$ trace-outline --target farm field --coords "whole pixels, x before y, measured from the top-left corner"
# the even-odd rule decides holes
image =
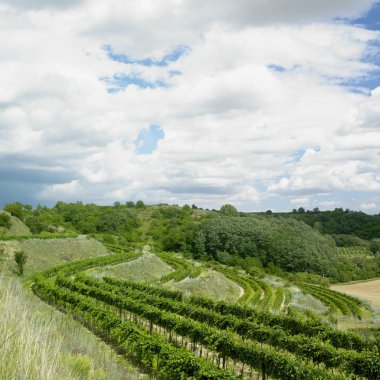
[[[369,281],[353,283],[352,284],[336,285],[331,286],[331,289],[361,298],[368,301],[376,307],[380,307],[380,279],[377,280]]]
[[[248,260],[246,267],[203,258],[198,259],[182,249],[165,250],[153,242],[134,244],[111,235],[88,235],[78,234],[74,237],[23,236],[4,238],[0,241],[0,266],[4,276],[12,280],[0,283],[0,307],[5,318],[0,319],[0,342],[6,342],[3,350],[15,364],[11,367],[0,364],[0,373],[12,373],[10,379],[18,380],[16,372],[23,371],[30,379],[49,378],[48,371],[53,378],[90,380],[101,379],[200,379],[205,380],[238,379],[323,379],[340,380],[353,378],[376,380],[380,377],[380,359],[377,352],[376,333],[379,320],[378,311],[354,296],[329,288],[329,283],[311,275],[289,276],[264,270],[255,260]],[[16,313],[25,316],[22,322],[26,334],[29,330],[35,334],[28,345],[15,334],[17,319],[12,318],[12,298],[21,309]],[[24,274],[17,273],[15,251],[23,251],[28,255]],[[353,287],[369,286],[376,298],[380,280],[348,285]],[[364,257],[368,252],[345,249],[345,256]],[[48,352],[38,351],[38,335],[42,335]],[[232,261],[231,256],[225,252],[220,258]],[[43,367],[39,365],[44,355],[48,359]],[[38,358],[29,362],[22,362],[20,358]],[[40,377],[39,368],[46,372]]]
[[[322,321],[300,319],[282,314],[277,315],[241,305],[199,297],[186,297],[182,292],[131,281],[124,281],[107,277],[102,280],[96,279],[83,273],[84,269],[103,267],[124,262],[131,262],[139,256],[138,252],[123,252],[98,258],[76,261],[50,269],[35,276],[33,286],[34,293],[44,300],[79,317],[92,330],[109,340],[116,349],[125,351],[154,373],[165,379],[179,379],[191,377],[201,379],[268,378],[311,379],[315,378],[337,380],[358,376],[370,379],[377,379],[380,372],[379,358],[375,351],[375,342],[371,339],[364,339],[352,333],[337,330]],[[202,278],[203,274],[196,277]]]

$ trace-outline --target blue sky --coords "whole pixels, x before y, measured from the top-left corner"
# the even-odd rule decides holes
[[[147,155],[152,154],[157,147],[159,140],[164,139],[165,134],[163,130],[159,126],[155,125],[151,125],[149,128],[142,130],[139,134],[135,142],[136,150],[137,155]]]
[[[83,0],[78,2],[0,0],[0,84],[0,206],[11,201],[52,204],[59,200],[105,203],[142,199],[148,203],[196,204],[206,208],[218,208],[225,203],[233,203],[241,210],[289,210],[300,207],[328,209],[340,207],[380,213],[380,2],[368,0],[323,0],[245,1],[210,0],[200,8],[193,3],[170,0],[150,2],[113,0],[107,2]]]

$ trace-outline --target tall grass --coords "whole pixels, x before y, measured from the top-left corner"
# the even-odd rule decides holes
[[[127,368],[119,363],[122,359],[115,354],[101,341],[77,322],[73,320],[68,316],[58,312],[35,297],[14,278],[7,278],[0,274],[0,379],[13,380],[84,380],[105,379],[116,380],[146,378],[138,373],[136,369],[131,367]]]
[[[40,319],[38,314],[34,313],[29,300],[24,296],[22,287],[16,281],[0,277],[0,354],[1,358],[0,369],[0,378],[5,379],[56,379],[58,374],[59,358],[58,354],[61,348],[61,339],[52,339],[54,332],[54,328],[51,320]],[[62,379],[69,379],[71,374],[69,372],[64,374],[59,373]]]

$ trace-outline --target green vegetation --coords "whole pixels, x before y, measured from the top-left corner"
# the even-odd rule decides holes
[[[3,273],[23,275],[22,279],[30,282],[36,295],[77,318],[124,357],[137,362],[155,378],[176,379],[224,379],[264,377],[302,379],[338,379],[359,378],[376,379],[380,378],[379,342],[370,336],[378,336],[378,312],[356,298],[329,289],[330,283],[370,278],[380,276],[380,240],[378,235],[364,235],[363,231],[375,231],[372,216],[356,215],[358,235],[334,227],[335,220],[344,221],[351,212],[339,211],[322,213],[317,210],[278,214],[271,212],[256,214],[239,213],[233,205],[227,203],[218,211],[203,210],[193,206],[146,205],[141,201],[116,202],[111,206],[59,202],[52,208],[39,206],[35,209],[20,203],[8,204],[0,219],[0,266]],[[60,348],[46,358],[51,372],[56,378],[91,379],[110,378],[112,371],[95,363],[96,354],[86,348],[71,352]],[[17,336],[8,328],[0,337],[6,344]],[[340,328],[358,328],[362,335],[336,329],[337,324]],[[39,376],[33,372],[24,372],[33,379]],[[71,334],[63,331],[61,339],[65,340]],[[115,359],[103,359],[104,367]],[[54,326],[45,331],[55,334]]]
[[[355,317],[361,318],[362,314],[360,307],[364,305],[357,299],[348,295],[315,285],[304,283],[297,283],[298,287],[306,291],[325,304],[330,308],[332,312],[339,310],[344,315],[351,315]]]
[[[172,253],[158,253],[157,255],[165,262],[176,269],[170,273],[165,274],[161,279],[162,282],[167,282],[173,280],[176,282],[178,282],[188,277],[190,278],[194,278],[198,277],[201,273],[201,269],[199,265],[197,266]]]
[[[236,208],[232,205],[230,204],[226,204],[221,207],[219,213],[225,216],[238,216],[238,212]]]
[[[53,307],[46,304],[28,292],[21,285],[15,278],[6,278],[0,275],[0,348],[1,352],[0,379],[15,380],[23,379],[34,380],[96,380],[103,380],[142,379],[137,370],[130,365],[126,368],[126,362],[112,351],[107,345],[98,339],[79,323],[68,316],[55,311]]]
[[[231,255],[235,255],[241,258],[253,257],[259,260],[266,266],[272,263],[285,271],[294,272],[300,272],[309,271],[330,276],[335,278],[339,276],[331,265],[334,261],[335,251],[330,241],[308,226],[292,219],[276,219],[260,216],[245,218],[232,217],[224,218],[214,218],[205,221],[196,232],[193,247],[194,258],[208,256],[217,260],[219,252],[227,252]]]
[[[164,276],[173,272],[173,269],[158,257],[153,254],[145,254],[132,261],[99,269],[95,269],[90,272],[93,275],[102,277],[106,276],[125,280],[149,282],[157,282]]]
[[[22,276],[24,272],[24,268],[27,260],[27,254],[23,251],[16,251],[14,255],[14,258],[18,268],[18,272],[20,276]]]
[[[361,338],[353,334],[340,332],[316,320],[304,321],[282,315],[275,316],[231,304],[213,302],[208,299],[196,298],[184,299],[180,302],[157,288],[153,295],[148,286],[114,280],[105,282],[79,275],[73,280],[59,275],[55,284],[41,276],[36,279],[34,290],[42,297],[77,314],[97,330],[109,336],[114,345],[125,347],[156,373],[175,379],[191,375],[196,378],[209,379],[233,378],[239,375],[247,375],[244,371],[244,365],[248,366],[248,372],[255,370],[272,377],[287,378],[291,374],[294,379],[314,378],[333,379],[342,379],[353,374],[376,380],[380,373],[380,364],[374,341]],[[82,270],[96,264],[94,260],[86,260],[46,272],[45,276],[53,275],[63,270],[67,273]],[[183,349],[190,343],[197,356],[190,358],[191,354]],[[319,339],[323,334],[330,339],[331,344],[322,343]],[[281,350],[271,350],[268,344]],[[336,368],[333,375],[328,368]],[[264,323],[268,328],[256,323]],[[309,338],[300,335],[307,334]]]
[[[289,217],[301,220],[313,228],[318,222],[321,227],[321,232],[332,235],[347,234],[356,236],[360,238],[369,240],[380,236],[380,215],[368,215],[362,212],[356,212],[346,209],[337,208],[333,211],[326,211],[322,212],[317,209],[312,211],[300,212],[294,209],[292,213],[282,213],[272,214],[276,217]]]
[[[189,296],[193,295],[206,297],[218,300],[234,301],[240,297],[242,289],[234,282],[227,278],[222,274],[212,270],[208,270],[202,272],[197,278],[187,278],[179,282],[169,282],[166,286],[174,290],[179,290]]]
[[[4,212],[0,212],[0,227],[4,227],[5,229],[9,229],[11,226],[11,219],[9,215]]]
[[[25,276],[28,277],[35,273],[50,267],[70,261],[88,257],[105,255],[108,251],[104,246],[94,239],[79,238],[55,239],[34,239],[23,240],[9,240],[0,242],[0,246],[4,251],[4,269],[7,274],[12,273],[15,269],[13,257],[15,251],[24,251],[28,257],[28,261],[25,267]]]

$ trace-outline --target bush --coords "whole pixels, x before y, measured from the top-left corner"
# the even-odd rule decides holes
[[[9,212],[12,215],[20,219],[21,220],[23,220],[23,216],[24,214],[22,204],[18,202],[14,203],[9,203],[5,205],[4,210],[5,211]]]
[[[11,227],[11,219],[9,215],[5,213],[1,212],[3,213],[0,213],[0,227],[4,227],[8,229]]]
[[[22,274],[23,276],[24,270],[24,269],[27,259],[27,254],[23,251],[16,251],[14,256],[16,263],[18,267],[20,277]]]

